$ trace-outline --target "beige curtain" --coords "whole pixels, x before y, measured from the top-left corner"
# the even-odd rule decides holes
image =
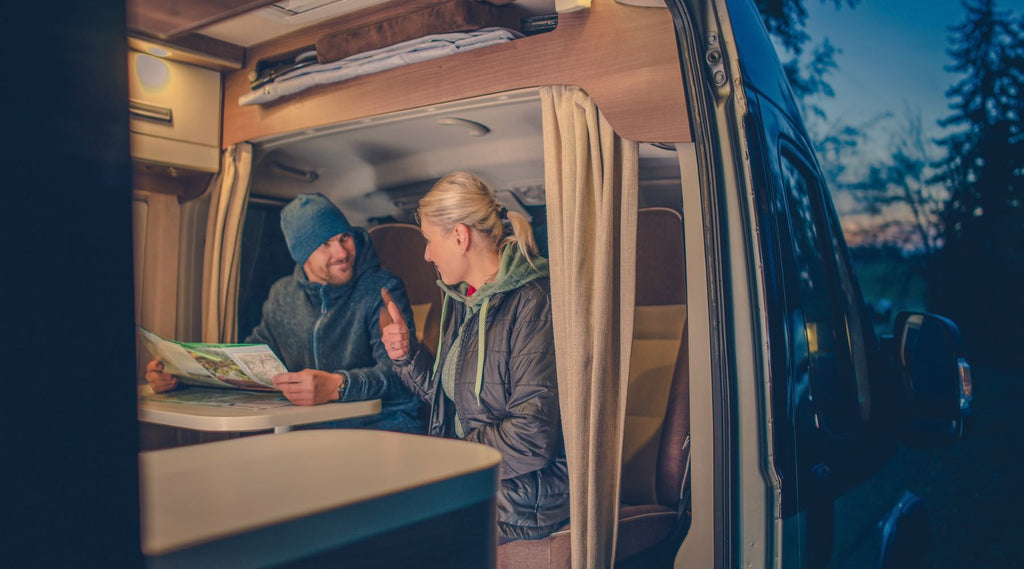
[[[220,172],[213,180],[210,187],[210,207],[206,233],[202,290],[202,342],[235,342],[237,334],[237,297],[239,273],[239,254],[244,212],[249,194],[252,160],[252,147],[247,142],[229,147],[223,154]]]
[[[559,86],[542,89],[545,176],[551,270],[553,316],[560,401],[570,479],[572,569],[609,567],[613,565],[618,509],[621,449],[633,324],[638,176],[638,144],[620,139],[586,93],[579,88]]]

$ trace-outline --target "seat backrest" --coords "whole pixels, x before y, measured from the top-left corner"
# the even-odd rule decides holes
[[[634,331],[623,441],[621,499],[624,504],[659,504],[674,508],[678,501],[683,466],[681,457],[673,458],[689,430],[685,330],[686,318],[682,216],[671,208],[642,208],[638,213],[636,300]]]
[[[677,355],[664,418],[660,435],[660,446],[657,465],[656,490],[659,504],[670,507],[678,507],[684,480],[689,477],[689,444],[690,422],[688,360],[688,341],[687,326],[685,322]]]
[[[439,329],[441,293],[436,284],[437,275],[432,265],[423,258],[424,242],[420,229],[414,225],[402,223],[387,223],[370,228],[368,232],[384,268],[397,276],[403,281],[414,315],[415,327],[417,339],[433,354],[436,349]]]

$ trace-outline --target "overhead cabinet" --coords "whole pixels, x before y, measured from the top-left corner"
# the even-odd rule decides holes
[[[222,96],[220,72],[215,71],[134,51],[129,51],[129,99],[131,151],[134,159],[141,162],[189,169],[204,172],[217,172],[219,165],[220,133],[221,129],[220,112]]]

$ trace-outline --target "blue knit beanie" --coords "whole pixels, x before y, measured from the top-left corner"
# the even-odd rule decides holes
[[[281,226],[290,252],[294,260],[301,265],[305,262],[314,250],[337,234],[351,233],[352,227],[340,209],[319,192],[314,194],[301,194],[283,208],[281,212]]]

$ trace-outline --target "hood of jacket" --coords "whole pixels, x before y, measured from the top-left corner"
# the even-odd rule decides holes
[[[467,296],[468,285],[464,282],[457,285],[447,285],[438,279],[437,283],[445,295],[466,305],[470,312],[476,312],[484,302],[494,295],[516,289],[532,281],[549,276],[549,264],[547,259],[539,256],[529,259],[522,253],[517,245],[513,243],[504,247],[501,253],[498,272],[493,280],[486,283],[474,292],[473,296]]]

